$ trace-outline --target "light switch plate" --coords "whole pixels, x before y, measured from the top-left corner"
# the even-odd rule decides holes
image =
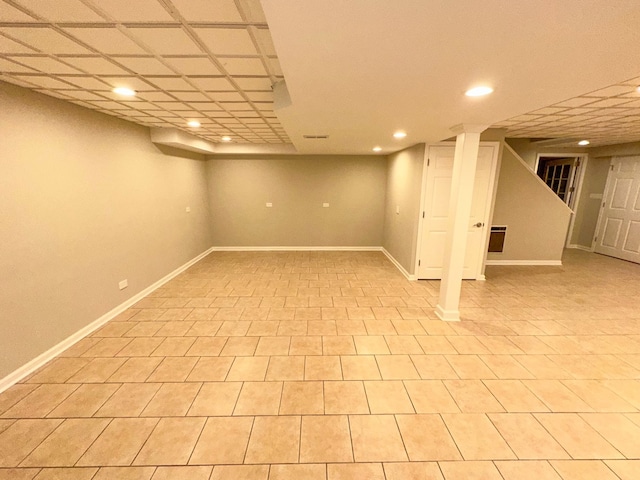
[[[273,206],[274,205],[270,202],[267,202],[266,205],[266,207],[270,207],[269,208]]]

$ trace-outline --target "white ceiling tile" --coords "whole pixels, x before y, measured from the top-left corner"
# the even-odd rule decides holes
[[[101,96],[91,92],[83,90],[65,90],[64,93],[68,96],[80,100],[105,100]]]
[[[157,0],[135,0],[133,4],[131,0],[93,0],[95,6],[104,11],[112,18],[119,22],[159,22],[174,21],[173,17],[167,12]]]
[[[148,101],[154,101],[152,102],[161,101],[171,101],[174,99],[165,92],[156,91],[152,92],[139,92],[138,97]]]
[[[86,28],[72,27],[65,30],[102,53],[118,55],[137,54],[146,54],[147,52],[126,36],[117,29],[109,27],[101,28]]]
[[[216,55],[257,55],[258,53],[248,32],[245,28],[196,28],[195,31],[208,48]]]
[[[68,73],[66,74],[80,73],[77,69],[66,65],[55,59],[50,57],[38,56],[12,56],[11,59],[12,59],[44,73],[53,74],[61,74]]]
[[[18,64],[12,61],[6,60],[0,57],[0,71],[7,72],[30,72],[34,73],[35,71],[34,69]]]
[[[170,55],[174,54],[185,55],[194,55],[203,53],[200,49],[181,28],[130,28],[126,30],[150,48],[156,53],[162,55]]]
[[[181,102],[177,101],[168,102],[158,101],[160,102],[155,102],[158,107],[165,110],[172,111],[180,111],[189,110],[192,108],[187,105]]]
[[[255,101],[273,101],[273,93],[271,92],[248,92],[246,93],[250,100]]]
[[[64,57],[64,61],[88,73],[96,75],[117,75],[128,74],[128,72],[101,57]]]
[[[181,77],[159,77],[147,76],[148,81],[156,85],[162,89],[170,91],[173,90],[195,90],[192,86]]]
[[[621,85],[615,85],[603,89],[588,93],[587,96],[602,97],[608,97],[620,95],[627,93],[633,90],[633,86]]]
[[[208,77],[204,78],[194,77],[189,77],[188,79],[200,88],[204,90],[211,91],[230,91],[235,90],[232,84],[224,77]]]
[[[207,111],[221,111],[222,109],[219,105],[213,102],[191,102],[188,104],[192,106],[196,109],[200,111],[206,112]]]
[[[272,91],[272,83],[269,77],[240,77],[234,78],[235,82],[244,90],[257,90]]]
[[[10,5],[0,1],[0,22],[31,22],[35,20],[32,17],[15,8]]]
[[[110,86],[95,78],[87,76],[81,76],[83,77],[75,76],[71,77],[59,76],[68,82],[73,84],[77,86],[88,90],[101,91],[108,91],[112,88]]]
[[[266,72],[260,59],[256,58],[223,58],[219,60],[230,75],[255,75],[264,76]]]
[[[155,88],[150,85],[142,79],[137,77],[129,76],[122,76],[114,77],[108,76],[110,77],[101,77],[106,82],[114,87],[125,87],[133,89],[137,91],[148,90],[154,90]]]
[[[183,92],[175,91],[171,92],[174,96],[183,101],[206,101],[210,99],[203,94],[199,92]]]
[[[16,78],[19,78],[24,81],[41,87],[53,89],[67,89],[71,88],[68,84],[64,82],[48,76],[27,76],[15,75]]]
[[[79,44],[50,28],[46,27],[33,28],[29,27],[6,27],[0,29],[4,33],[22,41],[36,49],[46,53],[59,54],[89,54],[91,52]]]
[[[181,73],[184,75],[204,75],[209,76],[221,74],[218,68],[206,57],[190,57],[184,58],[166,57],[163,59],[170,64]]]
[[[216,101],[223,102],[241,102],[245,99],[237,92],[206,92],[210,97]]]
[[[172,70],[155,58],[149,57],[113,57],[114,60],[135,72],[142,75],[171,75],[175,74]]]
[[[7,54],[33,53],[37,53],[35,49],[29,47],[21,44],[0,34],[0,53]]]
[[[242,22],[242,19],[233,0],[172,0],[172,2],[184,18],[189,21],[200,22]]]
[[[593,108],[599,108],[608,107],[625,104],[633,100],[630,98],[607,98],[609,99],[600,100],[589,104],[588,107]]]
[[[91,101],[90,103],[101,109],[108,110],[118,109],[122,109],[123,108],[123,104],[117,102],[111,101]]]
[[[101,22],[105,20],[102,17],[85,5],[79,0],[19,0],[20,4],[41,17],[51,22],[57,23],[68,22]]]

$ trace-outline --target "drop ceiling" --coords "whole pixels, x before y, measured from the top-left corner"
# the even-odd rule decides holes
[[[293,144],[299,153],[370,154],[373,146],[381,145],[383,154],[420,142],[440,141],[451,136],[450,127],[465,122],[507,129],[507,136],[590,140],[593,146],[640,140],[640,57],[636,56],[640,37],[640,1],[631,0],[595,0],[539,0],[532,2],[505,0],[379,0],[66,0],[0,0],[0,79],[146,126],[178,128],[215,143],[228,134],[235,143],[269,147]],[[496,89],[489,97],[471,99],[462,95],[467,88],[484,83]],[[273,85],[285,79],[290,104],[274,102]],[[117,86],[127,86],[139,92],[135,99],[125,99],[111,92]],[[398,129],[408,132],[405,139],[395,140],[391,134]],[[196,130],[185,126],[188,120],[199,120],[203,126]],[[304,135],[329,137],[325,139],[304,139]]]

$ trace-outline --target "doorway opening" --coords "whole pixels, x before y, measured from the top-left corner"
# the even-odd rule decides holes
[[[580,156],[539,155],[537,161],[536,173],[559,198],[566,204],[573,209],[576,190],[581,164],[581,160]]]

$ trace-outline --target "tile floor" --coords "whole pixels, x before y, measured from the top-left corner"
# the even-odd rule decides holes
[[[214,253],[0,396],[0,479],[143,480],[284,480],[288,479],[485,480],[638,480],[640,470],[640,266],[580,251],[567,251],[563,267],[488,267],[486,282],[464,282],[462,323],[443,323],[434,316],[438,282],[407,282],[381,253],[344,252]]]

